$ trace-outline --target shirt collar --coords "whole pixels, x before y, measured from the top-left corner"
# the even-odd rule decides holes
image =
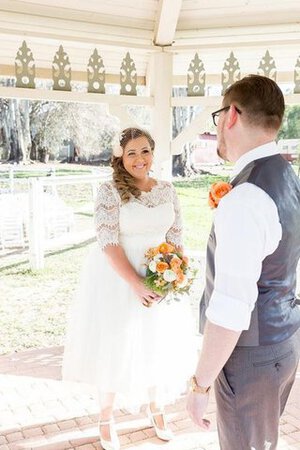
[[[279,153],[276,142],[272,140],[272,142],[267,143],[253,149],[244,154],[238,159],[233,167],[232,172],[232,178],[237,176],[249,163],[257,159],[258,159],[274,155]]]

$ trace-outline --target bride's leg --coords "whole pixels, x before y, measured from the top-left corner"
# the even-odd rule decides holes
[[[99,393],[100,412],[99,419],[100,424],[99,429],[100,427],[100,433],[102,438],[109,441],[111,440],[110,425],[111,424],[105,424],[101,425],[101,422],[108,422],[112,420],[113,418],[113,410],[115,395],[115,393]]]
[[[166,429],[166,423],[164,419],[163,414],[156,414],[163,410],[163,408],[162,407],[157,405],[156,396],[157,398],[157,391],[156,387],[153,387],[149,389],[149,408],[151,413],[154,414],[153,419],[158,427],[158,428],[162,429]]]
[[[172,432],[170,428],[168,428],[164,415],[163,408],[157,403],[156,399],[156,395],[157,389],[154,387],[149,390],[149,401],[150,399],[148,410],[148,414],[151,421],[155,429],[156,435],[161,439],[165,441],[169,441],[174,437]]]

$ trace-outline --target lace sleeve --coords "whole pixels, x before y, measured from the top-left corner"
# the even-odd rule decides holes
[[[94,217],[97,240],[102,251],[107,245],[118,245],[119,241],[119,202],[115,192],[114,193],[113,186],[109,183],[104,183],[99,187],[96,199]]]
[[[175,216],[175,218],[174,222],[172,226],[168,231],[166,235],[166,241],[178,247],[183,245],[182,238],[182,222],[180,206],[178,197],[174,186],[172,185],[171,184],[172,193],[172,197]]]

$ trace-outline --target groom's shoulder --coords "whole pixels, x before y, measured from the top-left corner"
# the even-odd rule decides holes
[[[270,197],[262,188],[248,181],[240,184],[234,187],[224,198],[223,205],[228,204],[239,204],[248,207],[250,206],[257,207],[261,204],[269,203]]]

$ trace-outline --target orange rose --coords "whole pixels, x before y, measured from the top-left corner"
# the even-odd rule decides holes
[[[182,262],[182,260],[181,259],[177,257],[173,257],[170,263],[171,269],[175,270],[181,266]]]
[[[177,276],[176,280],[179,284],[183,282],[185,278],[184,274],[181,270],[179,271],[178,271],[176,275],[177,275]]]
[[[162,273],[169,268],[169,265],[167,263],[163,262],[158,262],[156,266],[156,268],[157,272]]]
[[[210,190],[209,195],[208,203],[211,208],[215,208],[218,206],[219,202],[223,196],[224,197],[232,188],[232,186],[230,183],[226,183],[226,182],[221,181],[213,184],[212,185]]]
[[[175,248],[170,244],[166,243],[162,243],[159,247],[159,252],[163,254],[170,253],[174,252]]]

